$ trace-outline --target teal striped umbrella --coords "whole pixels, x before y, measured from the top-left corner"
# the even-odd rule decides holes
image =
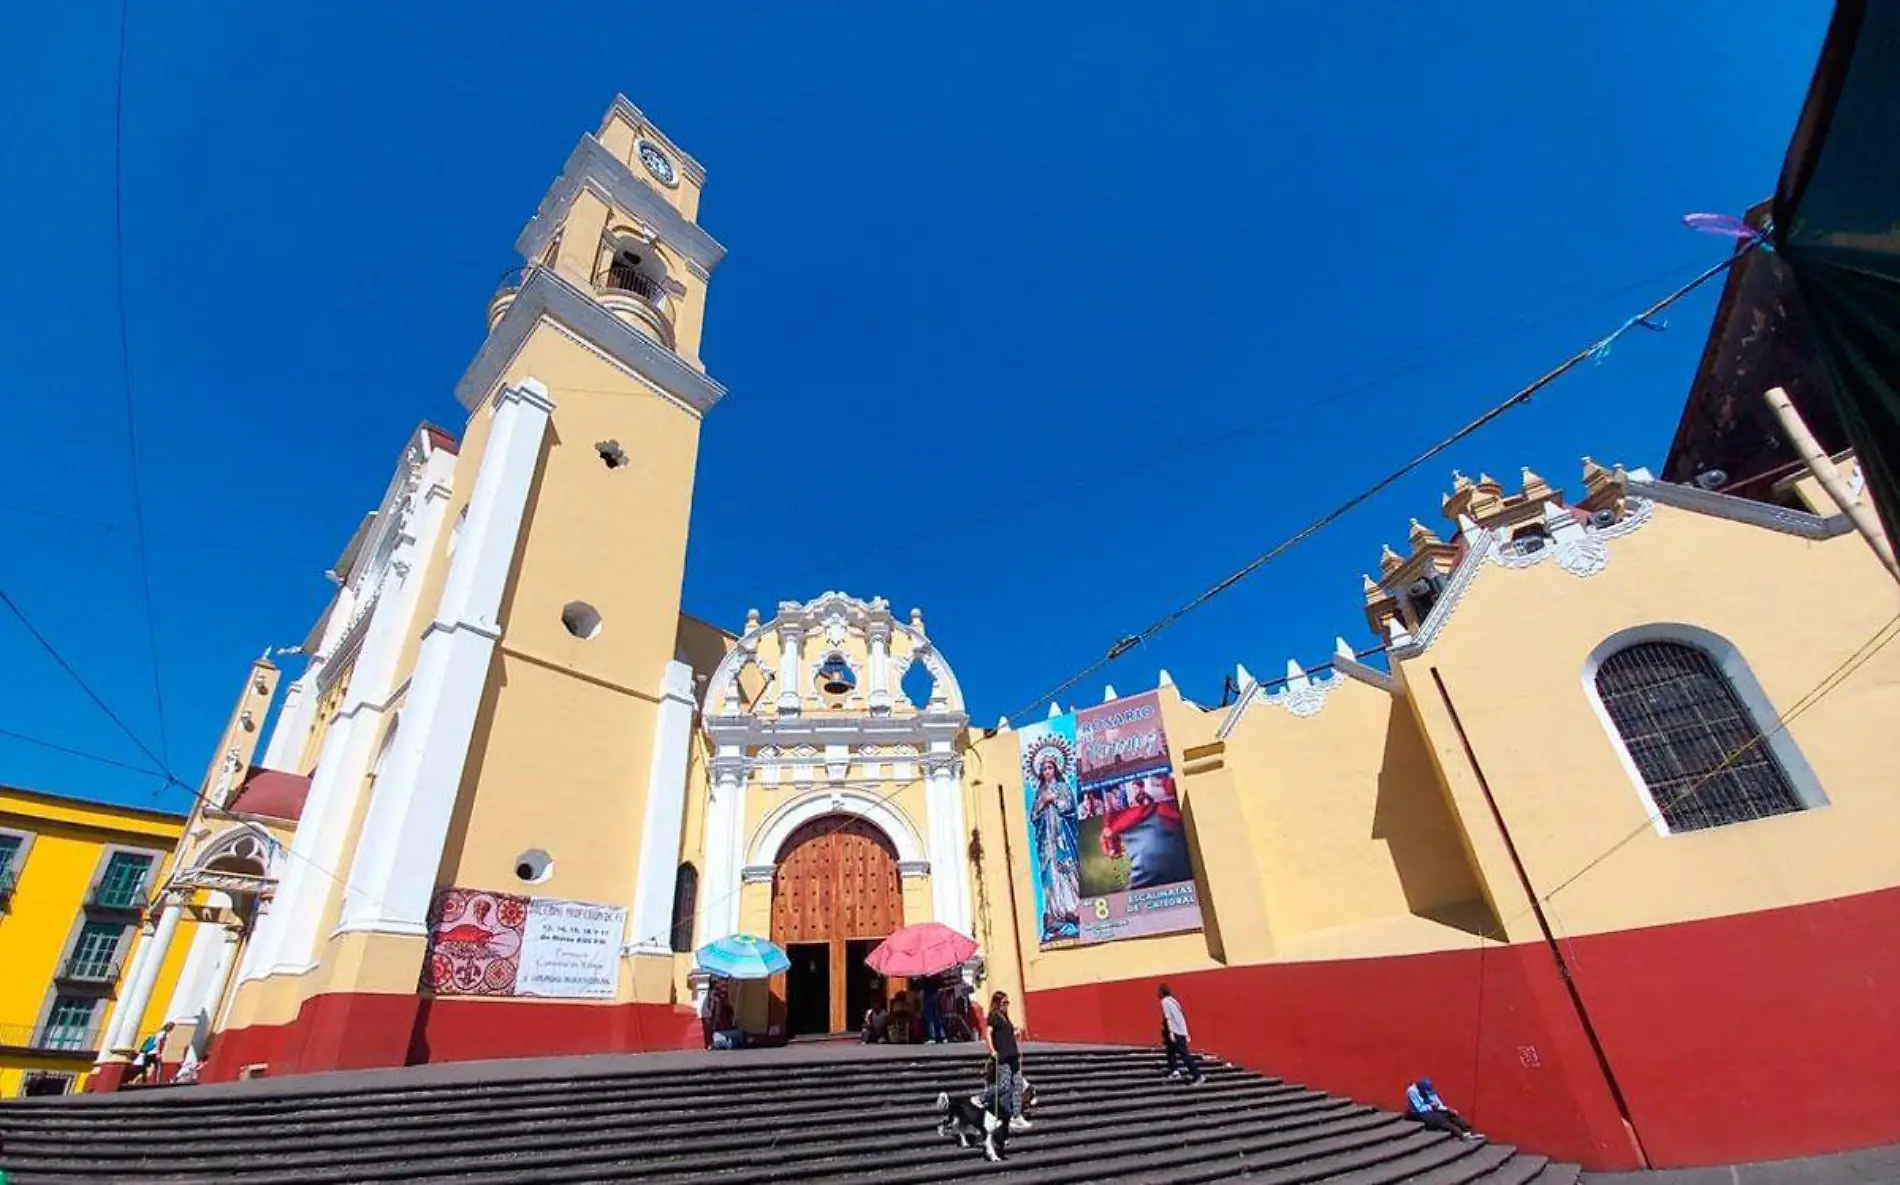
[[[788,969],[791,963],[784,950],[768,940],[747,934],[738,934],[719,939],[700,948],[695,953],[697,967],[711,974],[739,980],[764,979]]]

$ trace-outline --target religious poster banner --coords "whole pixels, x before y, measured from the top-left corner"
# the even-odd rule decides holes
[[[1024,730],[1020,742],[1029,814],[1041,945],[1087,944],[1199,929],[1202,923],[1198,889],[1157,693],[1149,692],[1059,716]]]
[[[616,995],[618,954],[624,926],[624,908],[463,888],[449,888],[439,891],[430,915],[430,953],[425,961],[422,987],[444,995],[531,996],[548,998],[611,999]]]
[[[1067,713],[1019,730],[1019,741],[1033,870],[1031,878],[1040,944],[1044,947],[1072,944],[1079,939],[1080,913],[1080,867],[1077,833],[1075,768],[1075,716]]]

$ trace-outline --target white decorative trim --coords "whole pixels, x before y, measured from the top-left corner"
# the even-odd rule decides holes
[[[743,852],[747,789],[745,756],[735,748],[723,745],[709,763],[710,781],[704,819],[703,870],[696,946],[700,946],[737,932],[740,902],[738,889],[745,862]]]
[[[666,665],[656,718],[644,816],[639,841],[639,861],[628,923],[632,937],[632,953],[671,954],[673,913],[695,711],[692,667],[675,659]]]
[[[588,190],[619,212],[637,219],[652,227],[660,238],[703,275],[709,275],[723,258],[727,250],[699,225],[688,219],[628,163],[618,159],[593,135],[583,135],[567,160],[560,176],[543,197],[533,218],[518,237],[515,248],[524,260],[538,260],[563,224],[576,196]]]
[[[1642,480],[1632,475],[1626,487],[1629,492],[1672,507],[1814,540],[1824,540],[1848,533],[1854,529],[1850,518],[1845,513],[1825,517],[1807,512],[1703,490],[1698,487]]]
[[[1443,591],[1416,635],[1407,635],[1404,641],[1391,646],[1388,651],[1389,659],[1395,664],[1423,654],[1430,647],[1449,621],[1473,582],[1478,570],[1500,545],[1500,536],[1496,532],[1480,527],[1475,533],[1466,532],[1469,536],[1466,553],[1447,581]]]
[[[1259,682],[1248,674],[1243,665],[1236,669],[1242,678],[1243,685],[1238,693],[1235,703],[1229,707],[1216,731],[1216,740],[1226,740],[1235,729],[1255,698],[1260,694],[1261,688]]]
[[[805,603],[783,602],[772,620],[752,624],[728,652],[708,682],[702,710],[709,719],[733,715],[728,706],[737,702],[731,691],[747,665],[757,665],[758,641],[775,632],[799,636],[826,636],[829,622],[840,618],[846,628],[866,636],[868,648],[875,638],[901,633],[912,641],[911,654],[889,658],[886,689],[898,683],[913,657],[929,668],[936,686],[930,704],[917,706],[935,714],[964,712],[964,701],[957,677],[920,628],[895,617],[882,597],[864,601],[833,590]],[[802,666],[794,679],[781,679],[780,696],[795,684],[802,695],[806,672]],[[827,647],[839,645],[827,639]]]
[[[523,347],[532,329],[544,319],[689,410],[703,416],[726,394],[726,387],[686,363],[680,356],[611,313],[590,295],[549,267],[535,265],[530,271],[457,385],[454,393],[464,406],[473,411]]]
[[[1670,641],[1693,647],[1709,655],[1735,692],[1771,754],[1806,810],[1829,805],[1818,779],[1787,728],[1777,727],[1779,714],[1737,648],[1726,639],[1702,627],[1681,623],[1655,622],[1628,628],[1611,635],[1590,652],[1582,667],[1581,680],[1584,693],[1658,835],[1672,836],[1660,809],[1598,692],[1595,679],[1603,662],[1617,652],[1645,642]]]
[[[900,861],[928,863],[924,842],[916,827],[898,806],[880,798],[851,789],[824,789],[802,795],[778,807],[761,822],[747,848],[747,864],[775,866],[784,843],[801,825],[827,815],[840,814],[862,819],[877,827],[890,839]]]
[[[1349,643],[1343,637],[1337,639],[1335,652],[1331,664],[1335,673],[1364,683],[1396,696],[1404,695],[1403,684],[1393,676],[1361,662]]]
[[[1264,703],[1285,708],[1293,717],[1304,718],[1318,714],[1324,707],[1335,680],[1331,679],[1322,680],[1302,674],[1296,678],[1289,679],[1281,691],[1265,693]]]
[[[416,656],[402,722],[365,814],[345,887],[340,932],[363,930],[403,934],[423,932],[443,848],[465,770],[477,715],[488,679],[501,602],[527,515],[529,496],[549,427],[552,402],[544,385],[530,377],[499,396],[474,486],[463,540],[451,562],[432,621],[449,628],[427,634]]]
[[[332,891],[333,873],[346,857],[345,839],[356,814],[378,742],[384,734],[384,714],[409,682],[396,680],[397,665],[420,610],[419,600],[444,524],[447,500],[425,497],[420,507],[404,524],[391,558],[409,561],[406,573],[390,566],[380,575],[373,596],[379,607],[362,633],[356,668],[342,707],[323,738],[287,860],[280,866],[275,900],[258,922],[244,947],[238,973],[241,980],[282,972],[295,973],[316,959],[322,918]],[[430,489],[451,483],[458,458],[454,452],[432,449],[415,480]]]

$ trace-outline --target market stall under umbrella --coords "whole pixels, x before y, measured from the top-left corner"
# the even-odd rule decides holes
[[[977,952],[977,944],[973,939],[941,923],[927,922],[905,926],[891,934],[865,959],[868,965],[886,977],[912,977],[938,974],[961,965]]]

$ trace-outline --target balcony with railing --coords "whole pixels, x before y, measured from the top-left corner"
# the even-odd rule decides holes
[[[118,982],[121,966],[120,961],[114,957],[84,954],[68,956],[60,965],[56,977],[65,982],[92,985],[110,985]]]
[[[0,1025],[0,1047],[59,1053],[92,1054],[99,1049],[103,1033],[103,1025],[92,1024],[79,1026],[48,1023],[39,1025]]]
[[[662,280],[643,270],[639,257],[623,250],[609,257],[593,279],[597,300],[621,319],[671,349],[674,338],[674,301]]]
[[[606,260],[591,279],[594,298],[619,319],[670,349],[674,347],[674,323],[677,302],[665,281],[646,272],[623,252]],[[548,264],[532,264],[505,272],[488,306],[488,329],[493,330],[536,271],[550,268]]]

